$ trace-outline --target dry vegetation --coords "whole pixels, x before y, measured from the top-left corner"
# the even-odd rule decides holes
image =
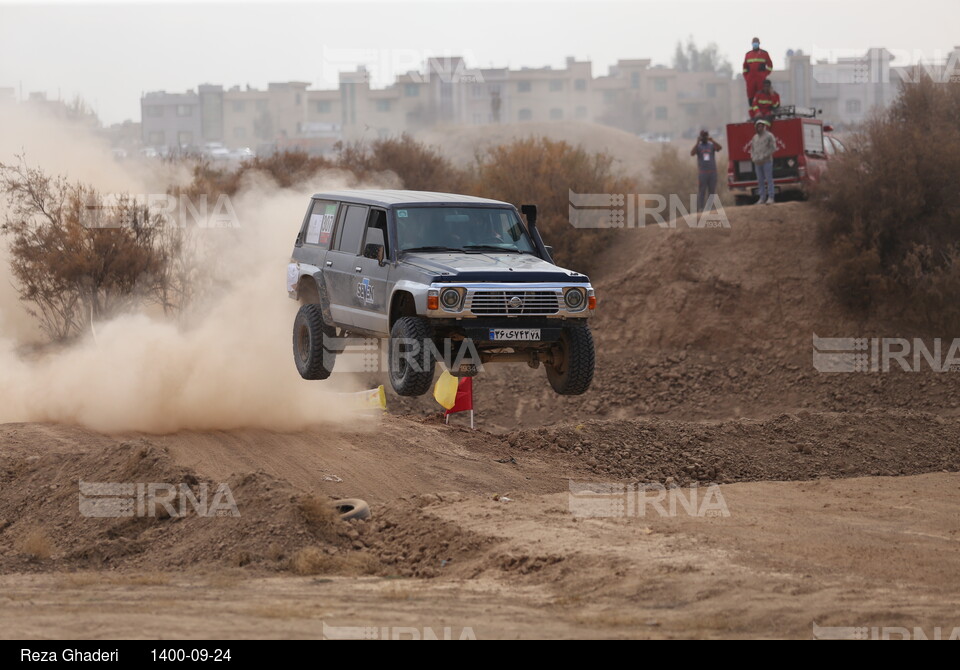
[[[364,552],[357,552],[350,554],[333,554],[320,547],[307,547],[300,550],[291,558],[289,568],[296,575],[329,575],[333,574],[350,575],[372,575],[377,573],[382,567],[376,557]]]
[[[955,298],[960,291],[960,191],[957,187],[957,176],[960,172],[960,86],[936,83],[922,76],[917,83],[906,85],[891,108],[873,118],[847,143],[848,151],[831,169],[818,194],[819,205],[826,215],[820,230],[829,253],[830,283],[844,303],[856,311],[895,309],[910,321],[932,331],[955,332],[960,325],[960,309]]]
[[[640,192],[637,181],[618,174],[613,170],[613,159],[606,153],[591,153],[562,141],[555,141],[544,138],[530,138],[492,148],[477,160],[476,178],[472,193],[516,204],[533,203],[539,206],[539,226],[547,244],[554,246],[554,259],[560,265],[587,272],[595,269],[591,265],[601,251],[609,245],[617,231],[606,229],[575,229],[569,223],[569,192],[625,194]]]
[[[578,230],[570,226],[568,216],[569,193],[638,193],[641,187],[636,179],[621,175],[614,168],[614,159],[606,153],[591,153],[580,147],[545,138],[527,138],[491,148],[477,156],[473,164],[465,168],[459,167],[438,152],[406,135],[396,138],[376,140],[368,144],[356,143],[340,145],[332,158],[312,157],[302,152],[287,152],[248,161],[235,170],[217,169],[202,161],[195,167],[193,184],[186,191],[191,194],[236,193],[249,172],[267,173],[280,187],[308,181],[319,173],[331,171],[348,178],[348,183],[395,181],[398,188],[462,193],[503,200],[514,204],[535,203],[540,207],[540,225],[548,244],[553,245],[557,263],[589,272],[591,260],[611,241],[612,230]]]
[[[19,549],[21,553],[25,554],[34,560],[46,560],[50,558],[53,552],[53,544],[45,531],[41,528],[37,528],[28,533],[22,540],[19,545]]]
[[[160,216],[126,195],[109,200],[89,186],[46,174],[43,170],[29,166],[22,155],[14,165],[0,164],[0,190],[7,198],[8,212],[0,228],[0,232],[10,238],[11,271],[17,291],[51,340],[64,340],[82,333],[93,321],[107,320],[134,305],[145,303],[159,304],[167,312],[180,310],[190,290],[186,285],[189,276],[183,272],[184,237],[180,228],[161,225]]]

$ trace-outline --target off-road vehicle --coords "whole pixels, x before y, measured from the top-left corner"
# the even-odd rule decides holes
[[[445,193],[393,190],[357,190],[320,193],[312,197],[298,234],[287,276],[288,294],[302,304],[294,322],[293,351],[297,369],[304,379],[325,379],[331,374],[343,340],[353,337],[389,339],[388,367],[391,385],[399,395],[418,396],[430,390],[438,352],[454,376],[473,376],[481,364],[504,361],[525,362],[534,369],[544,364],[551,387],[561,395],[581,394],[589,388],[594,373],[594,343],[586,320],[596,306],[595,293],[586,275],[556,266],[536,227],[536,206],[521,206],[527,225],[513,205],[499,201]]]

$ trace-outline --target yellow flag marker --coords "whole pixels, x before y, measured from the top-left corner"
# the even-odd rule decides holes
[[[437,381],[434,390],[434,398],[440,405],[446,409],[451,409],[456,403],[456,398],[459,382],[458,378],[453,376],[445,369]]]
[[[358,409],[386,409],[386,398],[384,386],[380,385],[375,389],[346,394],[352,398],[354,407]]]
[[[376,389],[371,391],[368,399],[369,407],[379,409],[386,409],[386,398],[384,386],[380,385]]]

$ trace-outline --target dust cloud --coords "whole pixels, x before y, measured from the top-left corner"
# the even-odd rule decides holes
[[[285,266],[310,193],[325,188],[344,186],[337,178],[320,175],[307,186],[281,190],[266,179],[250,180],[232,200],[239,226],[233,229],[199,228],[204,262],[219,287],[178,322],[147,312],[127,314],[96,326],[95,333],[63,349],[28,351],[24,344],[37,338],[37,330],[11,288],[9,267],[0,247],[0,409],[0,422],[51,422],[76,424],[101,432],[139,431],[165,434],[182,430],[225,430],[248,427],[295,430],[322,423],[348,420],[357,425],[352,400],[337,394],[358,390],[349,375],[336,375],[324,382],[306,382],[298,376],[291,355],[291,327],[298,306],[285,295]],[[118,162],[91,136],[54,119],[13,119],[18,146],[0,145],[0,161],[8,163],[23,150],[30,164],[89,183],[104,192],[163,193],[172,167],[130,166]]]

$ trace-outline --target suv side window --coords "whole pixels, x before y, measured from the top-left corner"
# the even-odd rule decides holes
[[[355,255],[360,255],[360,245],[364,236],[367,214],[367,207],[358,205],[348,205],[337,233],[335,249],[342,252]]]
[[[324,248],[328,247],[336,216],[337,206],[335,202],[323,200],[314,200],[303,235],[303,242],[307,244],[318,245]]]
[[[382,231],[384,247],[384,256],[388,259],[390,253],[388,237],[386,211],[378,209],[371,209],[368,217],[367,224],[367,229],[378,229]],[[369,243],[370,236],[368,231],[364,244]]]

